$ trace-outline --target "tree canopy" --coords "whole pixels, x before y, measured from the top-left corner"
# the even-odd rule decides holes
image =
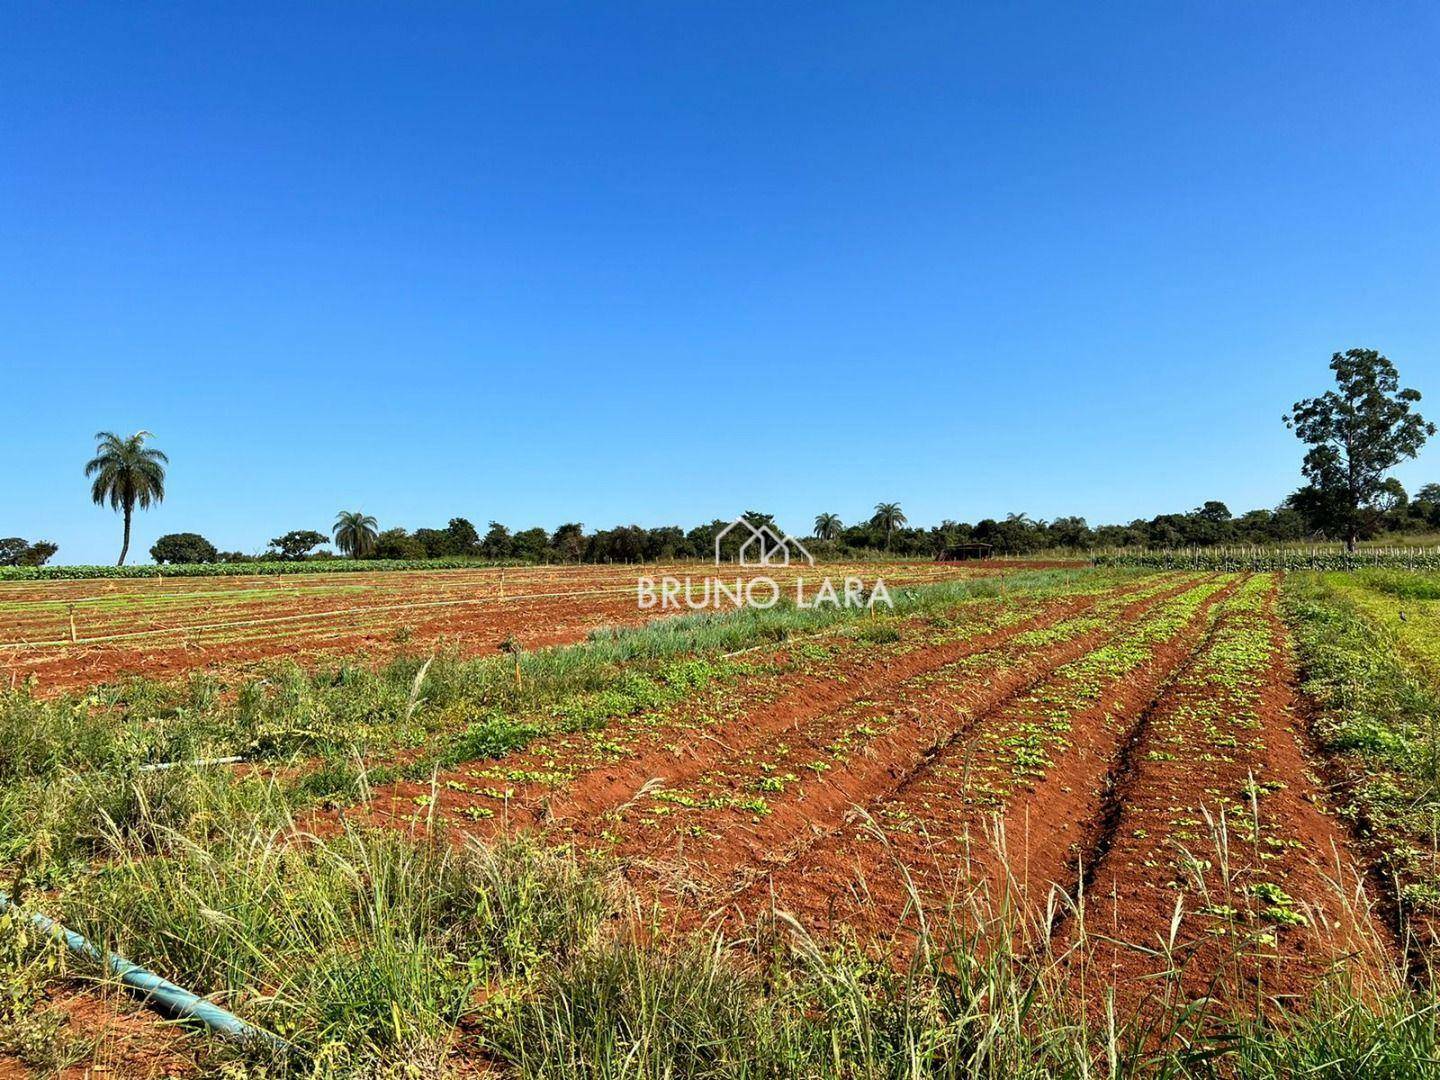
[[[281,561],[290,561],[304,559],[312,550],[326,542],[327,537],[317,530],[292,530],[270,541],[269,546]]]
[[[219,554],[215,546],[204,537],[195,532],[165,534],[160,537],[150,549],[150,555],[155,562],[161,564],[195,564],[217,562]]]
[[[908,521],[899,504],[894,502],[881,502],[876,505],[872,519],[873,525],[884,530],[886,539],[885,548],[889,551],[892,534],[895,530],[906,525]]]
[[[378,538],[378,524],[375,518],[360,511],[341,511],[337,516],[333,529],[334,540],[341,552],[355,558],[368,557],[375,549]]]
[[[58,545],[47,541],[28,542],[19,536],[0,539],[0,566],[15,566],[36,567],[44,565],[58,550]]]
[[[1351,551],[1367,526],[1367,519],[1387,508],[1380,503],[1385,490],[1385,474],[1402,460],[1414,457],[1436,428],[1413,409],[1422,398],[1418,391],[1399,387],[1398,371],[1389,359],[1373,349],[1354,349],[1332,355],[1331,366],[1338,388],[1295,403],[1283,420],[1308,447],[1301,467],[1311,489],[1298,497],[1311,517],[1326,524],[1342,535]]]

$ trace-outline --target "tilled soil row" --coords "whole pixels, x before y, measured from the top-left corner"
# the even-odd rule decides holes
[[[778,674],[749,678],[736,701],[731,693],[706,699],[653,725],[635,717],[615,721],[596,739],[593,734],[556,736],[498,763],[478,762],[440,773],[432,783],[401,783],[377,790],[369,806],[370,820],[414,819],[415,800],[434,800],[423,817],[461,821],[470,833],[539,827],[580,829],[649,792],[683,787],[730,756],[780,740],[810,721],[898,687],[919,675],[969,657],[987,654],[1028,633],[1042,632],[1131,593],[1147,594],[1180,586],[1146,581],[1102,594],[1080,594],[1041,604],[1039,611],[1019,616],[1002,604],[990,607],[977,626],[968,622],[951,641],[918,648],[904,644],[851,650],[818,673],[795,675],[782,664]],[[629,738],[623,756],[597,759],[596,748]]]
[[[1296,709],[1295,677],[1286,636],[1274,613],[1274,582],[1258,576],[1226,604],[1206,642],[1138,729],[1117,775],[1108,821],[1094,843],[1082,912],[1056,927],[1055,950],[1070,957],[1074,971],[1116,988],[1117,1004],[1126,1011],[1211,993],[1263,1009],[1275,1000],[1307,995],[1320,977],[1342,969],[1360,985],[1377,988],[1388,944],[1353,866],[1344,832],[1325,808],[1324,792],[1306,755],[1304,730]]]
[[[1051,889],[1075,880],[1077,846],[1102,804],[1106,771],[1116,761],[1126,728],[1166,684],[1200,636],[1212,608],[1237,587],[1233,581],[1203,583],[1123,619],[1110,634],[1085,640],[1062,663],[1048,667],[1019,692],[1001,699],[896,786],[839,828],[733,898],[732,909],[746,920],[777,906],[823,932],[845,924],[869,937],[914,933],[922,913],[946,922],[960,914],[989,921],[1003,898],[1033,910],[1044,904]]]
[[[819,711],[845,703],[907,679],[917,671],[928,670],[938,662],[989,650],[1018,635],[1043,631],[1130,594],[1149,594],[1158,590],[1173,591],[1173,583],[1146,581],[1101,594],[1078,594],[1054,602],[1036,601],[1023,597],[995,604],[989,621],[972,628],[983,632],[936,647],[922,647],[905,654],[893,649],[864,648],[860,657],[853,657],[842,675],[829,679],[815,679],[797,687],[792,680],[779,679],[788,696],[771,704],[778,709],[789,706],[798,716],[806,710]],[[514,819],[523,819],[533,826],[545,820],[544,799],[554,793],[537,785],[526,793],[532,798],[527,806],[523,798],[514,799]],[[699,737],[682,763],[694,770],[705,765],[695,755],[720,744]],[[675,762],[675,749],[662,749],[663,737],[653,735],[650,761]],[[411,800],[415,793],[430,790],[427,785],[404,786],[400,805],[415,809]],[[138,1068],[139,1058],[127,1051],[127,1065]],[[441,789],[452,798],[456,794],[441,784]],[[634,789],[622,786],[618,790],[632,795]],[[529,762],[533,764],[554,759],[546,757]],[[149,1019],[142,1014],[135,1017],[138,1023]],[[755,731],[756,739],[763,738],[763,731]],[[168,1054],[156,1060],[170,1062]],[[78,1025],[88,1031],[89,1022]],[[480,824],[469,823],[473,832]],[[640,776],[649,766],[641,765]]]
[[[652,620],[652,613],[637,611],[633,595],[586,600],[498,602],[488,606],[445,608],[404,613],[362,613],[335,615],[300,625],[235,627],[220,641],[196,641],[180,635],[0,654],[7,683],[34,678],[42,695],[138,676],[156,679],[174,678],[190,671],[221,668],[239,670],[281,657],[315,665],[328,656],[360,654],[378,662],[403,650],[446,646],[465,656],[490,654],[511,637],[530,649],[581,642],[592,630],[612,626],[638,626]]]
[[[578,568],[543,573],[512,568],[507,582],[498,570],[316,575],[324,581],[305,576],[209,579],[0,583],[0,678],[17,684],[33,677],[44,694],[135,676],[165,678],[208,667],[241,668],[279,656],[315,662],[330,654],[365,651],[380,659],[403,649],[445,644],[467,655],[486,654],[511,637],[528,649],[577,642],[599,627],[640,625],[677,612],[637,607],[636,580],[641,574],[692,573],[695,567]],[[1011,572],[1030,567],[976,568],[923,563],[889,565],[882,573],[892,588]],[[64,641],[68,634],[72,598],[79,642],[26,646],[25,642]],[[837,575],[859,572],[854,565],[840,564],[827,571]],[[782,585],[794,578],[781,573]]]
[[[744,751],[732,746],[710,768],[684,785],[673,782],[607,818],[593,816],[573,824],[564,833],[585,843],[604,842],[630,866],[633,880],[654,880],[664,891],[677,887],[713,902],[733,895],[777,867],[784,866],[846,824],[854,807],[891,794],[988,714],[1042,682],[1050,672],[1123,633],[1133,620],[1193,586],[1189,581],[1119,605],[1116,610],[1083,614],[1007,638],[990,649],[929,667],[834,709],[818,712]]]

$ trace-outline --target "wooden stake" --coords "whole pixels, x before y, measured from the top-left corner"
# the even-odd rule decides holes
[[[70,640],[73,644],[78,641],[74,613],[74,605],[73,603],[68,606]]]

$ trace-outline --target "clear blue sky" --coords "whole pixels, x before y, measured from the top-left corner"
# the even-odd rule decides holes
[[[900,500],[914,524],[1025,512],[1113,522],[1223,499],[1236,511],[1276,503],[1298,484],[1299,445],[1279,421],[1294,398],[1325,389],[1330,352],[1360,344],[1384,350],[1440,416],[1440,10],[1429,4],[801,4],[67,4],[35,1],[0,14],[0,310],[0,534],[55,539],[63,562],[114,560],[119,518],[90,505],[82,469],[97,429],[151,429],[172,460],[167,502],[137,519],[139,557],[161,532],[198,530],[223,548],[254,550],[291,527],[327,528],[338,508],[364,508],[386,525],[442,525],[453,514],[526,526],[694,523],[755,506],[799,531],[822,509],[858,520],[879,500]],[[1408,486],[1440,478],[1440,449],[1399,471]]]

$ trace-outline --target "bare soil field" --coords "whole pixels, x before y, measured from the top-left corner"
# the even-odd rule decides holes
[[[128,676],[172,677],[197,668],[238,668],[279,656],[309,659],[364,651],[379,659],[405,648],[430,648],[443,641],[472,656],[490,651],[512,637],[526,649],[573,642],[599,627],[637,625],[663,613],[638,609],[635,586],[638,576],[704,576],[715,568],[702,564],[677,565],[483,568],[462,570],[203,578],[84,580],[0,583],[0,678],[10,685],[33,677],[42,691],[84,687]],[[849,574],[883,578],[893,586],[1013,572],[1051,563],[1002,562],[833,564],[810,571],[839,578]],[[770,575],[786,586],[802,571],[783,568]],[[755,571],[727,568],[723,577],[749,578]]]
[[[959,627],[909,623],[891,641],[776,650],[766,667],[738,684],[604,733],[544,740],[498,763],[477,763],[376,791],[363,819],[410,828],[444,823],[462,835],[531,830],[619,858],[629,877],[683,909],[690,924],[732,920],[743,926],[781,910],[821,934],[913,941],[924,918],[956,918],[956,897],[981,898],[963,917],[997,920],[1003,906],[1026,935],[1041,933],[1135,1006],[1159,973],[1184,968],[1185,990],[1197,995],[1226,979],[1223,995],[1303,996],[1316,977],[1357,956],[1362,977],[1391,937],[1370,912],[1345,832],[1328,806],[1295,706],[1296,680],[1271,575],[1167,575],[1100,593],[978,611]],[[1259,943],[1237,962],[1235,944],[1248,934]]]
[[[764,971],[768,949],[850,957],[855,971],[931,972],[935,984],[990,961],[1024,971],[1087,1054],[1121,1016],[1149,1050],[1187,1044],[1210,1028],[1156,1036],[1178,1016],[1283,1018],[1340,978],[1353,1009],[1395,999],[1408,951],[1361,818],[1332,781],[1339,763],[1317,740],[1320,702],[1309,695],[1279,574],[1034,569],[1005,565],[884,564],[884,577],[907,594],[898,609],[822,618],[792,611],[733,639],[702,623],[676,637],[657,625],[567,648],[601,626],[639,626],[631,567],[359,575],[358,581],[56,583],[7,591],[3,627],[20,687],[7,698],[18,732],[52,717],[59,739],[77,730],[64,689],[128,672],[179,674],[205,664],[235,673],[269,658],[364,654],[378,665],[365,677],[313,673],[276,687],[262,677],[227,700],[133,697],[123,724],[85,735],[94,756],[43,779],[63,748],[0,754],[0,789],[19,824],[0,834],[4,865],[51,906],[174,979],[292,1036],[311,1061],[344,1057],[353,1038],[373,1060],[415,1060],[395,1032],[412,1023],[436,1076],[532,1069],[490,999],[564,1012],[579,974],[637,936],[650,958],[697,940]],[[190,1042],[146,1040],[147,1018],[62,980],[37,998],[75,1034],[114,1029],[104,1044],[120,1071],[193,1073]],[[241,764],[146,774],[169,725],[187,724],[208,709],[202,754],[236,753]],[[537,903],[578,904],[588,873],[605,875],[593,952],[566,953],[575,911],[535,913]],[[337,1022],[358,962],[390,1014],[372,1026],[369,1005]],[[53,642],[71,603],[84,610],[89,642]],[[470,903],[496,924],[489,938],[457,939]],[[526,645],[525,668],[496,663],[496,645],[513,633]],[[86,795],[92,776],[111,777],[136,796]],[[527,855],[497,871],[490,861],[519,842]],[[538,885],[534,867],[565,865],[557,884]],[[746,1008],[777,1007],[761,990]],[[825,570],[875,575],[871,565]]]

